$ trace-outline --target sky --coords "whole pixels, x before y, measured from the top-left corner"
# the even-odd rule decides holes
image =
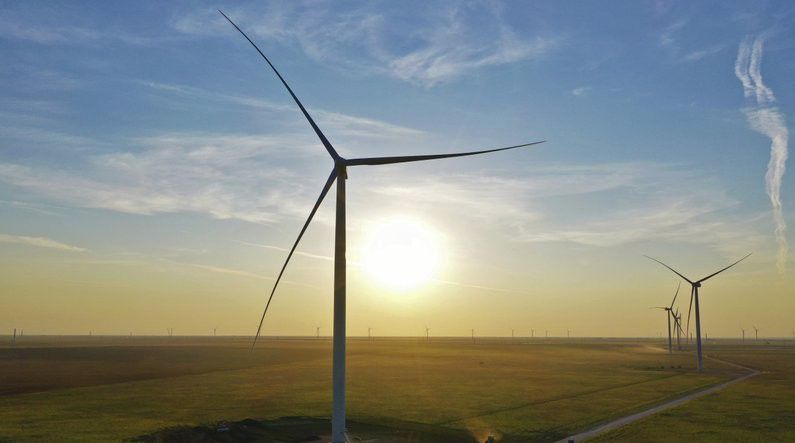
[[[696,280],[752,252],[752,257],[703,285],[702,328],[711,336],[734,336],[756,324],[762,337],[795,334],[795,282],[790,245],[795,245],[795,183],[786,170],[789,128],[795,127],[795,65],[794,4],[785,1],[701,2],[488,2],[32,2],[0,2],[0,334],[19,328],[30,334],[164,334],[169,327],[177,334],[253,334],[276,274],[329,173],[332,162],[280,83],[245,40],[215,10],[224,9],[274,62],[343,157],[450,152],[548,140],[536,147],[462,159],[350,169],[348,181],[348,335],[406,335],[467,335],[498,336],[538,334],[584,336],[656,336],[666,330],[665,313],[649,308],[671,303],[678,277],[642,255],[660,259]],[[263,326],[264,335],[329,335],[332,324],[333,190],[314,219],[287,271]],[[416,226],[430,248],[409,250],[432,259],[414,263],[426,270],[425,282],[408,290],[384,284],[372,270],[372,250],[396,220]],[[677,305],[686,313],[690,288],[683,288]]]

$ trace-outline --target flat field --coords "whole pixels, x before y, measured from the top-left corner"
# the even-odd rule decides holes
[[[173,426],[209,424],[247,419],[271,420],[286,416],[328,417],[330,413],[331,342],[326,339],[266,339],[251,353],[248,339],[219,337],[26,337],[12,347],[5,339],[0,351],[0,441],[121,441]],[[461,339],[348,339],[348,415],[354,423],[409,429],[437,429],[466,434],[478,442],[492,434],[505,442],[553,441],[603,422],[726,380],[743,372],[735,367],[710,359],[706,373],[694,373],[692,354],[684,352],[669,356],[659,341],[482,339],[474,343]],[[610,434],[607,438],[628,441],[671,441],[697,436],[730,441],[747,441],[759,431],[768,440],[795,441],[795,347],[742,347],[727,344],[708,351],[716,357],[770,371],[753,379]]]

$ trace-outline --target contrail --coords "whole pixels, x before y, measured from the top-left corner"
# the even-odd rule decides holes
[[[785,272],[788,255],[788,245],[786,237],[786,225],[783,217],[780,193],[788,155],[788,129],[785,124],[784,119],[778,108],[774,104],[776,100],[772,90],[763,83],[761,71],[761,64],[764,40],[764,36],[759,35],[753,41],[749,36],[740,44],[735,65],[735,74],[742,84],[745,97],[752,101],[752,105],[743,110],[752,129],[770,138],[771,142],[771,154],[767,172],[765,176],[766,190],[772,205],[775,228],[775,236],[778,244],[777,267],[781,274]]]

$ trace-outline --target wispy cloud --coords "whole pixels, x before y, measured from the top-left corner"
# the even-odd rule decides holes
[[[44,44],[67,43],[72,44],[86,42],[93,42],[100,39],[100,34],[94,30],[82,27],[70,26],[35,26],[6,16],[0,20],[0,36],[4,37],[31,41],[37,43]]]
[[[688,53],[683,56],[682,61],[689,62],[694,62],[718,53],[723,50],[723,46],[717,45],[706,48],[692,51]]]
[[[326,4],[313,4],[311,9],[292,4],[270,4],[265,11],[248,8],[239,8],[229,11],[233,19],[239,19],[242,26],[255,36],[276,40],[282,43],[297,43],[308,56],[333,66],[348,68],[357,72],[384,73],[393,77],[427,86],[432,86],[479,69],[541,57],[556,47],[559,39],[552,37],[524,37],[505,23],[501,16],[500,8],[490,3],[457,3],[429,5],[419,20],[414,20],[410,34],[399,28],[401,21],[399,14],[392,16],[387,10],[376,13],[367,7],[343,11]],[[214,10],[195,11],[176,20],[174,27],[181,32],[203,35],[230,32]],[[400,33],[402,44],[396,46],[390,37]]]
[[[196,268],[211,272],[237,276],[271,281],[274,280],[272,277],[268,277],[246,271],[235,269],[202,264],[190,263],[177,263],[179,264]]]
[[[575,88],[571,90],[571,94],[576,97],[582,97],[586,96],[590,93],[591,87],[583,86]]]
[[[60,242],[44,237],[35,237],[14,235],[4,234],[0,234],[0,243],[19,244],[36,247],[54,249],[73,252],[85,252],[87,249]]]
[[[284,252],[289,252],[289,249],[287,248],[271,245],[261,244],[243,241],[236,241],[236,242],[244,245],[267,249],[279,251]],[[333,257],[325,255],[313,254],[300,251],[295,251],[294,255],[315,259],[327,261],[333,261]]]
[[[281,215],[293,211],[291,201],[301,201],[302,183],[274,186],[292,175],[279,166],[279,158],[286,155],[295,159],[295,149],[285,152],[285,146],[302,146],[293,138],[229,134],[170,134],[139,140],[138,144],[142,149],[106,154],[88,154],[80,158],[82,164],[79,171],[10,163],[0,163],[0,181],[74,206],[105,209],[136,214],[191,212],[207,214],[220,219],[239,219],[259,223],[273,221]]]
[[[70,24],[63,24],[61,16],[50,9],[38,11],[34,18],[25,16],[30,14],[19,14],[7,8],[0,20],[0,37],[25,41],[43,45],[94,45],[119,42],[127,44],[140,45],[162,41],[163,37],[157,38],[131,33],[122,29],[108,29],[103,26],[82,26]]]
[[[786,236],[786,225],[782,210],[781,195],[781,186],[786,167],[786,161],[788,157],[788,130],[783,116],[777,107],[773,105],[776,100],[772,90],[764,84],[761,71],[761,65],[764,41],[764,35],[753,38],[748,37],[740,44],[735,65],[735,74],[742,84],[745,97],[752,101],[752,105],[743,110],[752,129],[770,138],[771,142],[771,155],[765,177],[766,189],[772,205],[776,239],[778,244],[777,267],[780,273],[785,273],[788,256],[788,244]]]
[[[716,180],[688,170],[679,164],[637,163],[607,163],[588,165],[544,165],[528,167],[522,176],[455,174],[438,173],[432,177],[415,177],[398,181],[385,176],[368,188],[374,199],[387,201],[399,198],[405,207],[420,205],[451,213],[451,217],[478,219],[481,226],[498,226],[509,238],[530,242],[564,241],[592,246],[609,247],[650,240],[670,240],[712,246],[722,250],[758,240],[748,227],[721,214],[737,205]],[[608,194],[612,196],[595,211],[591,209],[572,212],[570,205],[580,206],[580,201],[603,198]],[[570,204],[561,206],[561,200]]]
[[[690,20],[682,18],[665,27],[659,35],[659,46],[669,52],[676,63],[687,63],[696,62],[718,53],[725,47],[718,44],[712,45],[698,49],[685,50],[676,35],[688,26]]]
[[[309,109],[320,126],[332,133],[354,137],[375,139],[396,138],[426,135],[423,131],[377,120],[318,109]],[[160,91],[194,99],[221,102],[247,107],[297,115],[298,111],[295,105],[276,103],[258,98],[212,92],[199,88],[184,85],[168,84],[155,82],[141,81],[140,84]]]

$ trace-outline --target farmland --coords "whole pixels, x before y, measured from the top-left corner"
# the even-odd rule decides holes
[[[247,339],[219,337],[27,337],[11,347],[6,339],[0,353],[0,441],[94,441],[125,440],[175,426],[190,426],[248,419],[272,420],[287,416],[328,417],[330,401],[330,341],[323,339],[267,339],[251,353]],[[468,435],[477,442],[492,434],[502,441],[553,441],[609,419],[620,417],[686,393],[730,379],[743,370],[715,360],[708,360],[708,370],[701,374],[694,372],[691,353],[666,354],[660,342],[635,340],[491,339],[477,340],[392,338],[375,340],[349,339],[348,357],[348,410],[353,429],[369,425],[411,429],[435,429]],[[665,440],[672,432],[738,442],[759,431],[770,440],[792,440],[795,419],[795,348],[726,344],[709,347],[709,356],[765,370],[761,376],[606,435],[603,440],[646,441]],[[757,424],[747,428],[746,419]]]

